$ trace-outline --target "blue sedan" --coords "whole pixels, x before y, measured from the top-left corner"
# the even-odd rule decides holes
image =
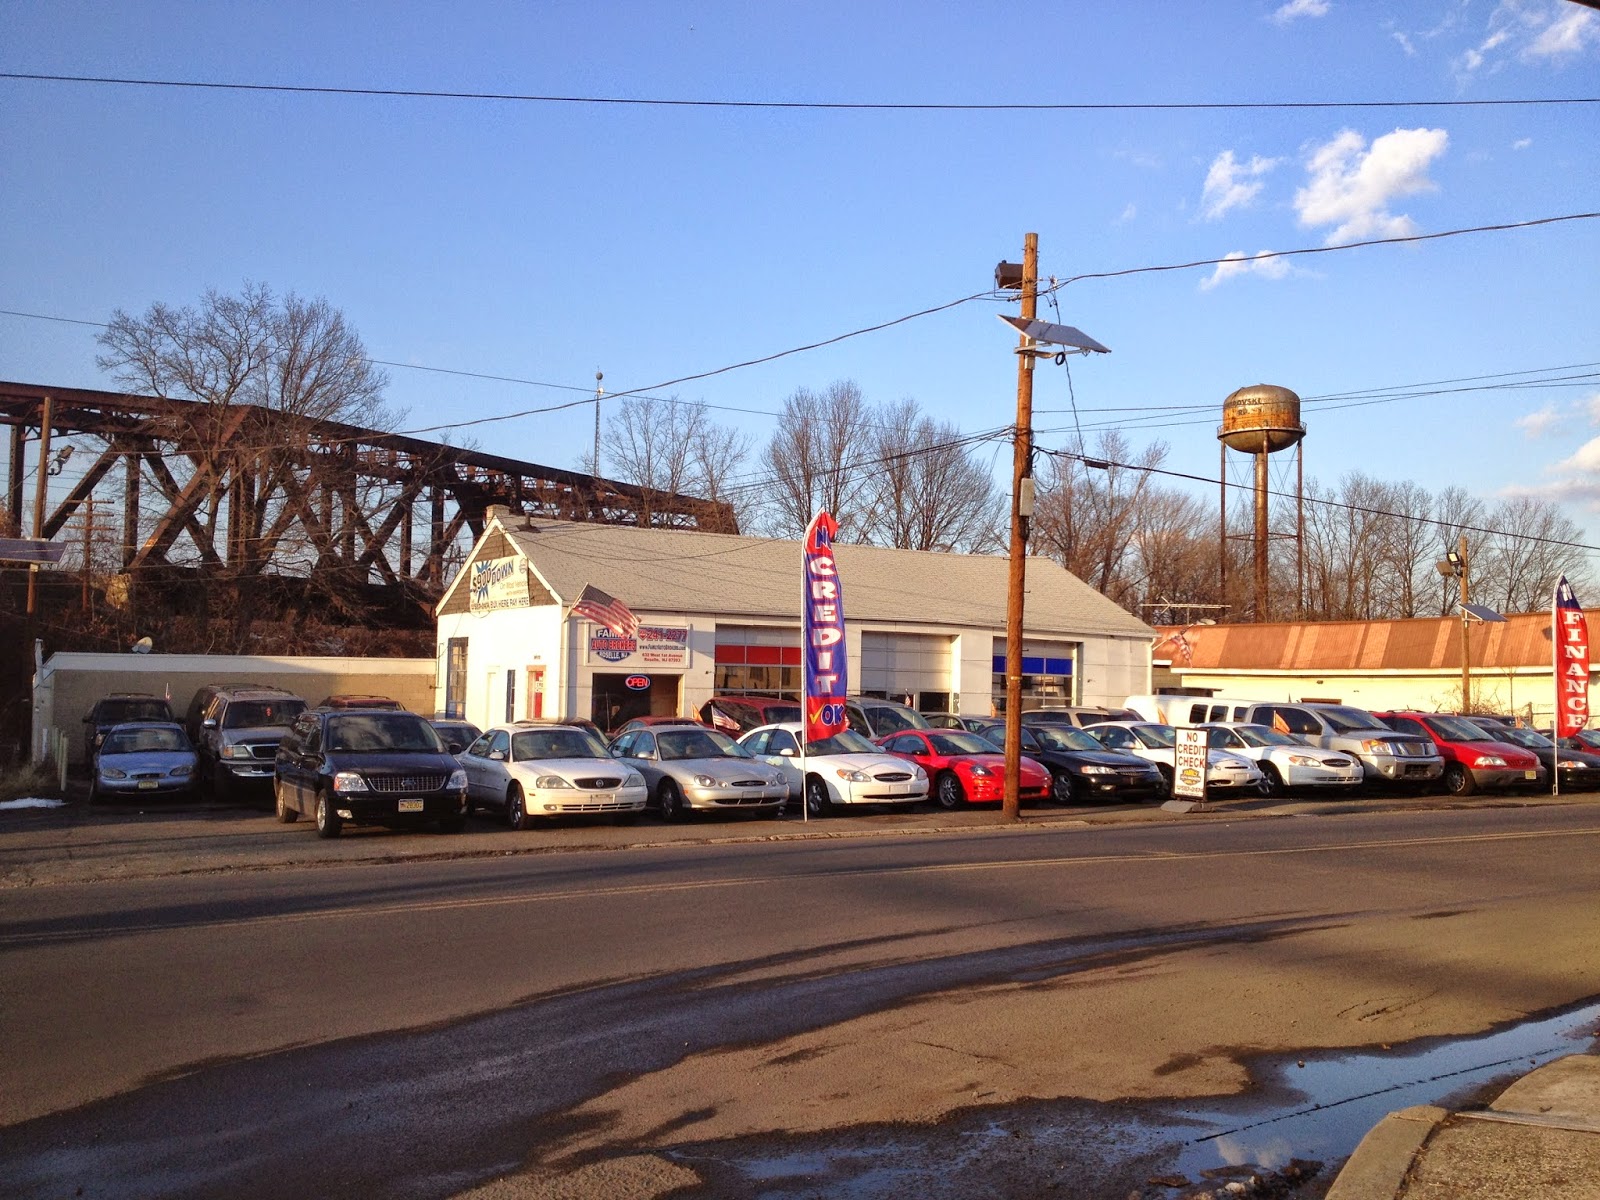
[[[116,797],[171,796],[186,798],[193,794],[196,780],[196,752],[182,726],[173,722],[130,722],[113,726],[105,736],[96,755],[91,783],[91,800]]]

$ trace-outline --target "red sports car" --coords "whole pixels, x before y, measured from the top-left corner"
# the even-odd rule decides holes
[[[930,798],[943,809],[952,810],[966,803],[991,803],[1003,800],[1005,758],[985,739],[964,731],[937,729],[898,732],[878,739],[878,744],[891,753],[906,757],[922,766],[930,777]],[[1020,760],[1019,800],[1044,801],[1050,794],[1051,780],[1049,770],[1025,756]]]

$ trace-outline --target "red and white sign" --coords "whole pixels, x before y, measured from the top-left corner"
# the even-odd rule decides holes
[[[1556,690],[1554,731],[1557,738],[1572,736],[1585,727],[1590,717],[1589,698],[1590,653],[1587,618],[1565,576],[1556,585],[1553,604],[1554,673]]]

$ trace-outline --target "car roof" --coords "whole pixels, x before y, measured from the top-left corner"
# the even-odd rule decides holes
[[[181,722],[169,720],[140,720],[136,721],[119,722],[111,727],[111,732],[123,729],[145,729],[156,728],[173,729],[183,732],[185,728]]]

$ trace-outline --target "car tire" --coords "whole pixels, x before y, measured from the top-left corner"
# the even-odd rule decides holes
[[[505,807],[506,822],[511,830],[520,832],[529,828],[530,822],[527,812],[525,796],[520,784],[513,782],[508,789]]]
[[[1050,798],[1053,803],[1059,805],[1070,805],[1074,799],[1074,785],[1070,772],[1064,769],[1052,773],[1050,792]]]
[[[670,779],[663,779],[658,791],[658,801],[662,819],[667,822],[675,822],[683,820],[687,814],[683,798],[676,784]]]
[[[342,821],[333,808],[331,799],[326,791],[318,793],[315,814],[316,829],[319,837],[326,839],[337,838],[342,831]]]
[[[1457,796],[1471,795],[1478,790],[1471,774],[1460,763],[1451,763],[1446,766],[1442,779],[1445,789],[1450,795]]]
[[[959,809],[964,803],[966,798],[964,789],[955,772],[947,770],[939,775],[935,787],[935,802],[942,810],[951,811]]]
[[[835,808],[825,782],[820,776],[810,775],[805,779],[804,800],[806,811],[812,818],[827,818],[834,814]]]
[[[284,786],[282,780],[274,780],[274,798],[276,819],[279,823],[288,824],[296,822],[300,814],[297,810],[287,804],[284,794]]]
[[[1286,787],[1278,770],[1274,764],[1267,762],[1262,762],[1260,766],[1263,778],[1259,787],[1262,795],[1269,797],[1282,797],[1286,792]]]

